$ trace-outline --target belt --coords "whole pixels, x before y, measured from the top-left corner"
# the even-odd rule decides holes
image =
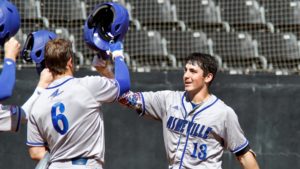
[[[88,160],[88,158],[87,158],[77,157],[79,158],[75,158],[71,159],[72,165],[86,165]]]

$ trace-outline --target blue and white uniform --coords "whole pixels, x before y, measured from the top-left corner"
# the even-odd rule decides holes
[[[3,69],[0,76],[0,100],[4,100],[12,96],[15,83],[16,68],[16,64],[13,60],[5,58],[4,60]],[[21,118],[22,114],[21,113],[21,109],[17,106],[11,105],[5,106],[1,104],[0,105],[0,131],[18,131],[20,126]]]
[[[117,81],[103,77],[97,76],[89,76],[82,78],[76,78],[68,76],[54,81],[49,86],[40,96],[33,106],[28,122],[27,145],[32,146],[45,146],[49,148],[50,152],[50,168],[61,167],[66,166],[67,160],[71,164],[73,159],[80,158],[88,159],[93,165],[97,164],[100,169],[104,161],[104,154],[105,150],[104,139],[104,135],[103,114],[100,108],[101,105],[106,102],[113,102],[119,95],[120,89]]]
[[[236,154],[249,150],[249,144],[238,122],[238,118],[233,109],[228,106],[214,95],[212,95],[202,103],[198,105],[192,104],[186,96],[186,93],[181,91],[160,91],[156,92],[147,92],[135,93],[129,97],[127,97],[127,105],[135,106],[135,109],[140,109],[140,116],[149,116],[155,119],[162,121],[164,141],[169,165],[169,168],[176,169],[221,169],[221,160],[224,150],[227,149]]]

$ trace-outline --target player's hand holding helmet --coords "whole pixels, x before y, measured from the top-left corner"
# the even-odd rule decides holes
[[[125,7],[117,3],[111,2],[107,2],[96,6],[89,16],[85,23],[84,30],[84,38],[87,45],[92,49],[100,53],[98,58],[102,57],[103,59],[107,58],[108,54],[112,55],[113,59],[116,55],[122,54],[120,55],[123,56],[123,44],[122,42],[128,29],[129,23],[129,17],[128,12]]]
[[[45,47],[47,42],[56,38],[57,38],[57,35],[53,32],[45,30],[38,30],[40,31],[33,32],[28,35],[21,53],[22,58],[27,62],[32,62],[32,61],[36,64],[36,68],[39,75],[44,68],[45,68],[44,59],[44,55]]]
[[[5,58],[8,58],[14,60],[15,62],[18,55],[19,55],[20,47],[21,46],[19,42],[13,37],[11,38],[6,42],[5,41],[4,48],[5,54]]]
[[[5,42],[17,33],[20,27],[20,16],[18,10],[15,5],[14,5],[10,2],[7,0],[1,0],[0,3],[0,45],[4,45]]]

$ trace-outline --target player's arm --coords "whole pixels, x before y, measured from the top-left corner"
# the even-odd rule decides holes
[[[93,61],[93,65],[100,74],[108,78],[113,79],[113,78],[118,82],[120,89],[119,96],[130,90],[130,77],[128,68],[124,60],[123,47],[123,46],[122,42],[117,42],[113,44],[109,44],[109,51],[105,52],[101,52],[99,55],[94,57]],[[109,61],[107,54],[108,52],[111,56],[114,63],[114,73],[111,71]]]
[[[167,114],[165,99],[173,96],[169,95],[172,91],[164,90],[166,91],[150,92],[135,92],[129,91],[125,93],[120,97],[119,97],[118,101],[123,105],[133,109],[140,115],[138,116],[144,116],[144,117],[153,119],[158,120],[162,119],[162,115],[163,117],[166,112]]]
[[[238,121],[238,117],[235,113],[234,110],[229,107],[228,107],[225,119],[225,130],[223,138],[226,140],[228,148],[235,154],[238,160],[244,169],[259,169],[258,163],[256,161],[255,154],[251,149],[248,140],[245,138],[244,133]]]
[[[24,113],[22,115],[22,122],[25,123],[27,121],[28,115],[31,111],[33,105],[40,95],[48,86],[53,80],[53,77],[51,73],[48,68],[46,68],[41,72],[39,81],[36,88],[34,92],[28,100],[22,105],[22,109]]]
[[[251,150],[249,152],[248,150],[245,154],[238,156],[237,157],[237,158],[243,168],[244,169],[259,169],[259,166],[256,160],[255,155]]]
[[[29,114],[27,126],[27,140],[26,145],[28,146],[28,150],[30,157],[34,160],[40,160],[43,158],[47,151],[47,144],[43,138],[41,134],[39,128],[38,130],[37,120],[36,120],[34,115],[36,110],[35,107],[33,107],[32,112]]]
[[[136,110],[137,112],[140,116],[143,115],[144,109],[144,107],[142,95],[140,92],[135,92],[129,91],[125,93],[120,97],[119,96],[118,102],[123,105],[132,109]]]
[[[14,38],[10,38],[4,45],[5,56],[2,73],[1,72],[0,79],[0,86],[1,84],[0,93],[0,100],[6,99],[12,95],[14,86],[15,85],[16,63],[16,59],[20,50],[20,43]]]
[[[43,158],[47,152],[47,150],[45,146],[36,146],[32,147],[29,147],[29,154],[31,158],[32,159],[38,161],[42,159],[43,159]]]

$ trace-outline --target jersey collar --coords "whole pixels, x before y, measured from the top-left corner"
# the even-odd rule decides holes
[[[72,76],[67,76],[57,79],[50,84],[49,85],[46,89],[52,89],[60,86],[72,79],[75,77]]]

